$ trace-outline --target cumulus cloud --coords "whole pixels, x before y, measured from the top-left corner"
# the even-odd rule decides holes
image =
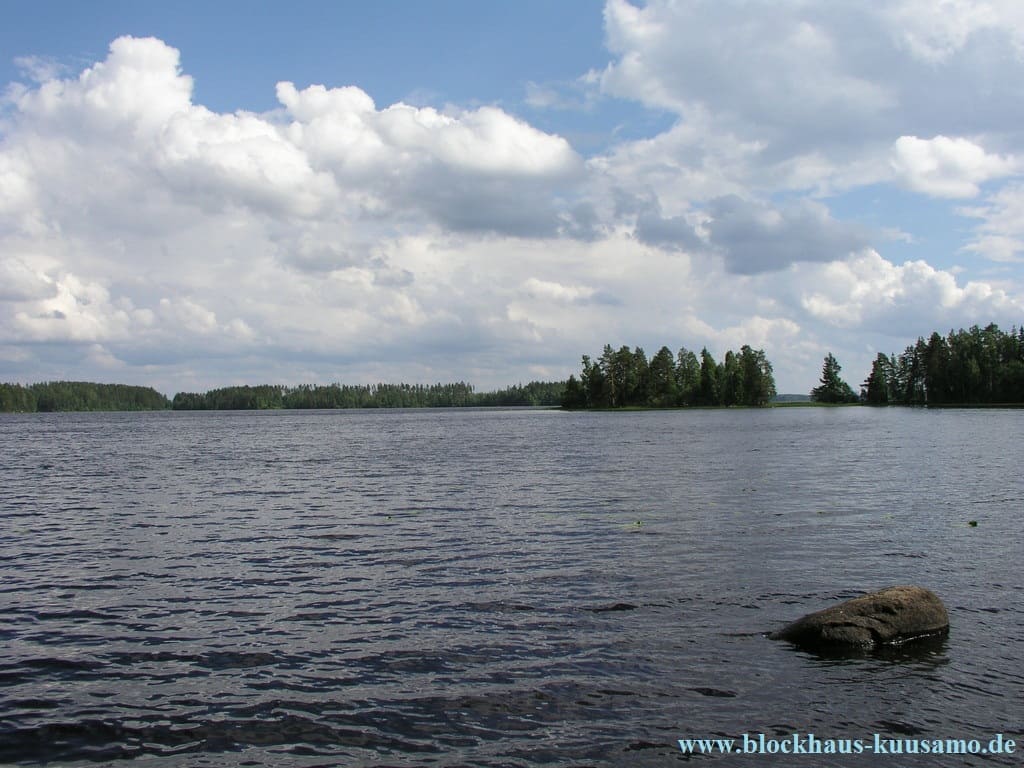
[[[955,198],[976,196],[980,192],[979,184],[989,180],[1014,174],[1021,169],[1021,163],[1015,159],[986,153],[982,147],[968,139],[939,136],[926,140],[913,136],[902,136],[894,143],[892,153],[892,165],[899,179],[910,188],[932,196]]]
[[[291,83],[284,82],[277,85],[277,96],[293,120],[287,127],[287,134],[296,147],[301,147],[318,169],[330,172],[343,189],[359,188],[358,199],[368,215],[421,211],[446,228],[467,231],[495,231],[527,236],[546,236],[556,233],[559,213],[550,196],[551,185],[570,182],[582,172],[582,162],[565,139],[542,132],[496,108],[488,107],[446,114],[429,107],[419,108],[400,103],[379,111],[368,95],[356,87],[330,89],[314,85],[300,91]]]
[[[420,216],[450,228],[478,231],[510,231],[525,235],[554,233],[559,213],[546,190],[550,185],[573,180],[583,165],[565,139],[539,131],[497,108],[485,107],[450,114],[400,103],[379,111],[368,94],[355,87],[329,89],[316,85],[300,90],[285,81],[276,88],[286,119],[243,112],[220,115],[192,102],[192,78],[181,72],[179,52],[156,39],[119,38],[111,45],[109,57],[70,80],[51,79],[20,92],[14,100],[12,148],[0,159],[0,205],[9,210],[23,206],[34,190],[45,189],[52,195],[69,181],[94,182],[96,198],[89,208],[102,209],[104,197],[136,195],[138,200],[163,194],[181,206],[214,212],[242,207],[277,218],[316,217],[329,211],[336,217]],[[73,196],[78,190],[65,190],[58,197]]]
[[[39,300],[52,297],[57,292],[53,281],[43,273],[33,268],[22,260],[13,255],[8,255],[0,260],[0,300],[9,302]]]
[[[834,14],[810,13],[800,4],[708,2],[685,3],[652,2],[640,9],[623,0],[610,0],[605,10],[610,49],[618,56],[601,74],[604,91],[686,116],[701,108],[735,127],[746,123],[776,140],[795,126],[802,125],[804,135],[816,133],[820,136],[844,122],[864,123],[865,119],[894,106],[895,96],[882,80],[857,73],[848,61],[850,49],[840,36],[845,13],[840,10]]]
[[[557,282],[541,280],[531,277],[524,284],[524,288],[529,295],[561,302],[573,303],[589,300],[595,293],[594,289],[585,286],[565,285]]]
[[[557,90],[563,98],[594,99],[594,88],[672,114],[672,125],[657,135],[612,142],[604,152],[584,160],[567,140],[497,106],[382,106],[358,86],[277,84],[279,108],[267,113],[217,112],[197,103],[177,50],[156,39],[120,38],[106,58],[73,77],[41,65],[32,69],[38,82],[8,91],[0,147],[0,375],[21,378],[83,377],[93,371],[174,390],[248,381],[346,381],[468,379],[481,386],[504,386],[530,370],[561,379],[604,343],[726,349],[749,343],[767,350],[783,389],[804,377],[813,382],[834,333],[884,333],[902,321],[916,334],[972,317],[1000,319],[1021,309],[1010,290],[958,277],[921,261],[895,265],[867,248],[872,234],[837,217],[829,193],[894,180],[930,195],[980,196],[976,207],[962,211],[982,223],[972,248],[993,258],[1014,258],[1023,240],[1020,189],[992,184],[1017,173],[1014,126],[984,102],[973,132],[941,119],[920,124],[904,107],[910,66],[943,68],[975,54],[972,39],[923,37],[941,56],[928,56],[894,31],[902,21],[851,2],[825,5],[749,3],[650,3],[643,8],[614,0],[607,7],[610,66]],[[988,71],[967,68],[975,79],[913,73],[943,109]],[[532,91],[533,106],[564,106],[540,86]],[[992,99],[1013,94],[1016,79],[994,82]],[[938,94],[938,79],[949,82],[954,95]]]
[[[304,152],[289,141],[276,126],[257,116],[248,114],[218,115],[200,107],[193,107],[175,115],[166,122],[159,140],[154,149],[154,165],[173,194],[209,209],[220,210],[226,205],[241,205],[273,215],[313,216],[327,209],[337,198],[336,182],[329,174],[313,171]]]
[[[902,329],[913,335],[957,325],[968,326],[977,322],[979,318],[1010,318],[1024,310],[1024,304],[1002,290],[985,283],[972,281],[961,286],[950,272],[937,269],[921,260],[904,262],[901,266],[891,263],[871,249],[850,259],[817,268],[806,285],[801,299],[804,309],[814,318],[837,326],[869,328],[879,331]]]
[[[859,228],[834,220],[823,205],[807,200],[782,208],[775,208],[729,195],[711,202],[708,208],[710,218],[706,225],[712,245],[721,250],[729,270],[743,275],[781,269],[795,262],[811,261],[824,262],[844,259],[851,253],[868,245],[866,235]]]
[[[236,358],[258,349],[270,357],[304,354],[323,360],[382,355],[409,344],[410,332],[422,342],[435,335],[470,353],[481,328],[493,327],[488,336],[500,337],[508,318],[492,291],[466,291],[453,272],[469,248],[471,263],[488,255],[476,237],[595,237],[600,224],[595,211],[572,191],[585,167],[566,140],[539,130],[494,106],[442,110],[398,104],[380,109],[361,88],[277,85],[282,110],[266,114],[214,112],[192,101],[192,78],[183,72],[178,51],[159,40],[124,37],[112,42],[107,58],[64,80],[57,68],[33,67],[40,83],[9,91],[0,154],[0,324],[5,339],[49,344],[51,350],[79,348],[82,366],[114,359],[151,363],[214,355]],[[452,263],[436,263],[447,236],[469,235]],[[435,244],[410,258],[407,246],[416,232]],[[505,285],[508,297],[524,277],[517,275]],[[30,365],[35,356],[6,356]]]
[[[732,136],[745,185],[774,184],[790,189],[828,190],[889,180],[891,170],[887,161],[893,143],[901,136],[959,136],[1002,133],[1019,135],[1024,119],[1023,17],[1015,3],[924,3],[917,0],[879,6],[843,0],[819,4],[728,0],[681,3],[653,0],[640,8],[624,0],[609,0],[605,12],[608,42],[614,58],[600,74],[603,92],[675,114],[681,124],[703,126],[684,149],[691,154]],[[745,149],[753,144],[760,148],[754,155]]]
[[[107,137],[113,133],[145,139],[154,137],[168,119],[191,107],[192,78],[181,73],[179,52],[158,39],[122,37],[112,42],[107,59],[84,70],[77,79],[48,79],[37,87],[23,91],[15,101],[19,112],[32,118],[36,131],[71,133],[70,128]]]
[[[982,221],[976,236],[965,248],[997,262],[1015,262],[1024,260],[1024,184],[1013,183],[993,193],[980,205],[959,209],[962,214]]]
[[[277,96],[295,122],[290,127],[290,134],[296,144],[306,147],[312,156],[344,173],[363,171],[375,160],[407,166],[441,164],[471,175],[556,176],[573,171],[579,160],[565,139],[544,133],[494,107],[444,114],[430,107],[420,108],[400,103],[379,111],[366,93],[353,86],[335,89],[313,86],[300,91],[289,81],[277,85]]]
[[[699,113],[650,138],[621,142],[604,155],[588,160],[588,166],[599,181],[604,181],[624,195],[643,200],[654,198],[665,211],[675,214],[694,202],[699,202],[730,194],[742,194],[751,188],[751,167],[756,164],[765,147],[762,142],[745,140],[733,133],[717,128],[709,114]]]
[[[69,273],[54,281],[54,296],[27,303],[13,312],[13,329],[20,338],[38,342],[94,342],[110,340],[124,340],[131,334],[152,324],[153,313],[146,309],[136,309],[130,300],[112,298],[107,288],[98,282],[83,280]]]
[[[1024,52],[1024,9],[1014,0],[983,0],[972,2],[963,2],[959,0],[943,0],[937,3],[929,0],[901,0],[883,6],[882,14],[890,19],[900,42],[916,57],[932,65],[940,64],[961,51],[985,32],[994,32],[1001,37],[1005,36],[1018,51]]]
[[[529,277],[523,284],[524,293],[530,298],[545,302],[568,305],[586,305],[595,304],[609,306],[613,306],[620,303],[616,298],[607,292],[586,285],[572,284],[564,284],[560,282]]]

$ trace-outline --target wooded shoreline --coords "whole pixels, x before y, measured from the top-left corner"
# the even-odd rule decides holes
[[[479,392],[469,383],[342,385],[248,385],[218,388],[201,393],[179,392],[171,400],[151,387],[74,381],[55,381],[28,385],[0,383],[0,412],[209,410],[544,406],[560,406],[567,409],[630,410],[688,407],[749,407],[807,405],[788,394],[777,399],[772,366],[763,352],[744,344],[739,353],[728,351],[720,364],[704,348],[699,356],[683,347],[675,355],[665,346],[648,361],[642,348],[606,346],[595,362],[584,354],[580,379],[571,374],[567,381],[534,381],[491,392]],[[826,356],[820,385],[809,394],[816,404],[900,405],[957,408],[968,407],[1014,408],[1024,406],[1024,327],[1003,333],[995,324],[920,338],[899,355],[878,354],[858,394],[838,376],[842,367],[830,353]]]
[[[84,382],[50,382],[25,386],[17,384],[0,384],[0,412],[134,411],[173,410],[255,410],[446,407],[560,406],[565,382],[531,382],[525,385],[516,385],[494,392],[476,392],[472,385],[464,383],[424,385],[403,384],[300,386],[267,385],[223,387],[200,393],[177,393],[172,400],[150,387]]]
[[[873,407],[948,409],[1023,409],[1024,402],[964,403],[942,403],[938,404],[918,403],[894,403],[874,404],[861,399],[854,402],[819,402],[808,399],[792,400],[793,395],[784,395],[763,405],[713,405],[653,406],[635,405],[612,407],[598,407],[582,409],[567,407],[558,402],[540,403],[494,401],[423,404],[327,405],[290,406],[246,405],[194,408],[173,406],[173,400],[161,407],[146,407],[118,402],[111,403],[95,402],[76,407],[74,402],[54,403],[42,408],[13,407],[7,397],[9,389],[20,385],[0,384],[0,414],[103,412],[179,411],[184,412],[207,411],[305,410],[385,409],[394,408],[431,408],[435,409],[532,407],[571,411],[582,410],[601,412],[629,413],[652,411],[750,409],[777,408],[828,408]],[[80,384],[96,387],[125,387],[130,385],[97,384],[88,382],[50,382],[55,385]],[[480,393],[479,397],[486,400],[498,393]],[[258,389],[258,387],[239,387],[238,389]],[[138,388],[154,392],[149,388]]]

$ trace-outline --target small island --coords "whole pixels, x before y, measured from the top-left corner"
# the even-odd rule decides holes
[[[171,401],[153,388],[121,384],[106,384],[76,381],[55,381],[24,386],[17,384],[0,384],[0,412],[26,413],[68,411],[140,411],[165,410],[171,408]]]
[[[721,363],[716,362],[705,346],[699,356],[683,346],[675,355],[664,345],[649,362],[643,349],[638,347],[631,351],[626,345],[617,350],[606,344],[596,363],[586,354],[582,359],[582,372],[579,380],[572,374],[567,381],[562,404],[567,409],[664,408],[695,406],[766,406],[777,393],[771,364],[762,351],[743,344],[739,353],[728,351]]]

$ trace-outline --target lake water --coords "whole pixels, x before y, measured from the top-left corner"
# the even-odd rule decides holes
[[[801,409],[572,413],[537,410],[463,410],[7,415],[0,424],[0,763],[159,766],[665,766],[686,763],[677,739],[814,736],[820,739],[989,739],[1000,733],[1021,745],[1016,754],[926,757],[731,755],[696,760],[719,766],[910,766],[1021,765],[1024,749],[1024,474],[1020,469],[1024,410]],[[764,633],[838,600],[900,582],[926,585],[944,598],[952,619],[949,639],[920,649],[864,657],[822,658],[767,639]]]

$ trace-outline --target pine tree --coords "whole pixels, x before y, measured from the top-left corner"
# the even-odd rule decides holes
[[[839,377],[841,366],[831,352],[825,357],[819,386],[814,388],[811,392],[812,401],[824,403],[848,403],[857,402],[858,398],[849,385]]]

